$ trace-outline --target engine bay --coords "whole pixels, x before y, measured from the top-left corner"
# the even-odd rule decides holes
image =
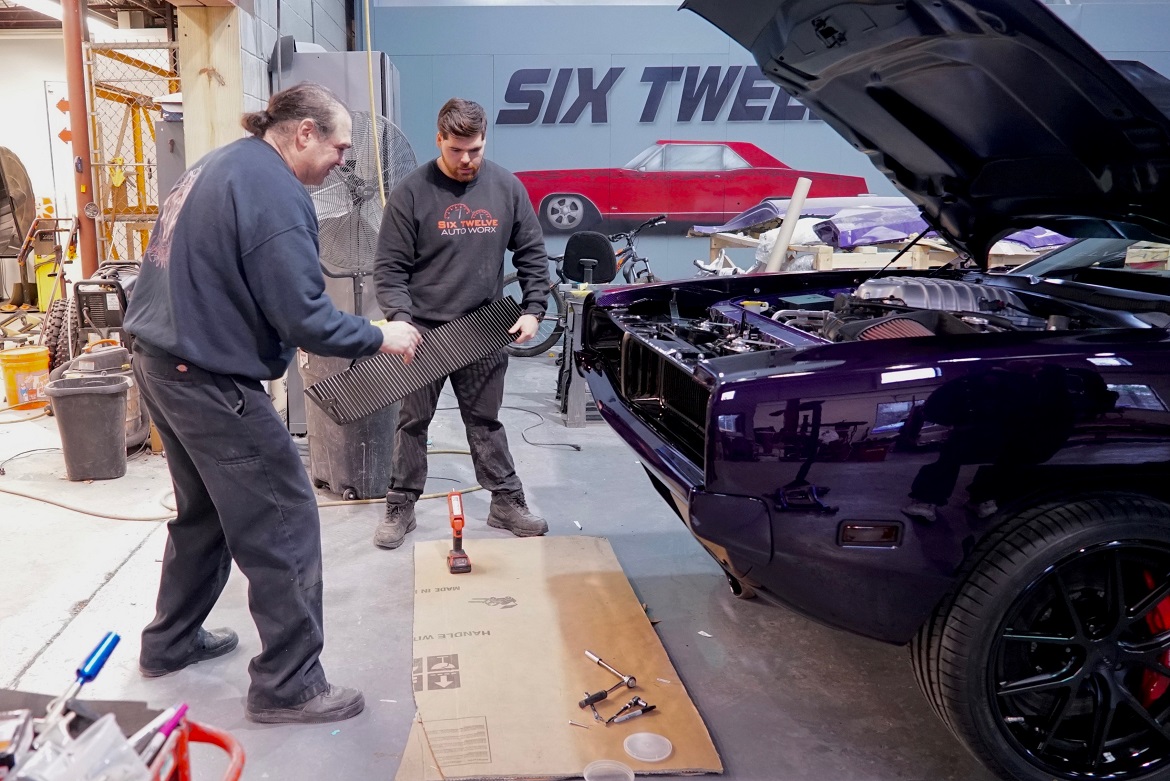
[[[894,276],[863,281],[857,287],[810,292],[730,298],[710,306],[702,317],[681,316],[675,302],[665,314],[660,307],[631,306],[613,315],[625,328],[658,350],[677,359],[701,360],[742,353],[868,340],[1015,331],[1076,331],[1089,329],[1150,326],[1127,312],[1098,308],[976,281]]]

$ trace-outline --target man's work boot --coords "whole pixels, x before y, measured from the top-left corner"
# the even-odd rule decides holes
[[[310,724],[334,722],[351,718],[361,713],[364,708],[364,697],[358,689],[328,685],[326,690],[303,703],[291,706],[263,707],[249,703],[246,709],[246,716],[248,720],[259,723],[278,724],[283,723]]]
[[[386,496],[386,511],[385,518],[380,523],[375,532],[373,540],[376,546],[386,549],[395,549],[403,543],[405,535],[416,528],[416,521],[414,503],[406,494],[396,491],[389,491]]]
[[[508,494],[503,493],[493,494],[487,521],[488,526],[507,530],[520,537],[539,536],[548,532],[548,525],[543,519],[533,514],[528,507],[522,492]]]
[[[196,663],[220,657],[234,650],[238,644],[238,636],[234,631],[224,628],[208,631],[200,627],[192,650],[183,658],[174,663],[166,664],[154,662],[144,657],[140,657],[140,672],[145,677],[151,678],[164,676],[178,671]]]

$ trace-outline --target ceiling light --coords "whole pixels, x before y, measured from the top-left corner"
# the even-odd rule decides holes
[[[63,17],[61,5],[57,0],[18,0],[17,4],[60,21]],[[91,15],[86,18],[91,32],[95,29],[104,30],[112,30],[116,27],[104,19]]]

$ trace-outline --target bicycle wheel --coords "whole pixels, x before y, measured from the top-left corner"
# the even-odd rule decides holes
[[[565,303],[561,294],[555,287],[551,288],[545,316],[539,325],[536,335],[530,340],[522,344],[509,344],[505,348],[509,355],[517,357],[531,357],[545,353],[560,339],[564,329],[564,311]],[[509,295],[518,301],[522,301],[522,291],[516,272],[506,276],[504,280],[504,294]]]

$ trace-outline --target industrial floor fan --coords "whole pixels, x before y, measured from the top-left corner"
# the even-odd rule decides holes
[[[18,157],[8,148],[0,147],[0,258],[13,258],[19,254],[29,229],[36,217],[36,206],[29,175]],[[36,281],[31,279],[25,265],[21,263],[16,281],[12,283],[12,306],[31,305],[36,303]],[[0,300],[6,297],[6,291],[0,286]],[[3,268],[0,268],[0,281],[4,278]]]
[[[309,187],[318,215],[321,266],[326,278],[326,291],[339,308],[375,321],[383,317],[367,281],[372,277],[384,203],[398,182],[416,167],[415,155],[402,131],[383,117],[363,112],[352,112],[352,146],[346,153],[344,163],[333,170],[320,187]],[[313,403],[305,404],[311,478],[317,487],[325,487],[347,499],[366,499],[385,495],[388,486],[399,405],[394,405],[358,421],[343,426],[335,423]],[[349,360],[298,353],[298,369],[306,386],[349,368]]]
[[[362,112],[352,112],[352,146],[346,152],[343,164],[335,168],[320,186],[308,188],[318,213],[320,254],[323,271],[330,278],[352,280],[352,301],[334,300],[339,307],[357,314],[367,313],[377,320],[376,304],[371,310],[372,297],[364,294],[365,279],[372,275],[384,204],[396,184],[417,165],[413,149],[400,129],[384,117]],[[377,182],[381,172],[382,188]]]

